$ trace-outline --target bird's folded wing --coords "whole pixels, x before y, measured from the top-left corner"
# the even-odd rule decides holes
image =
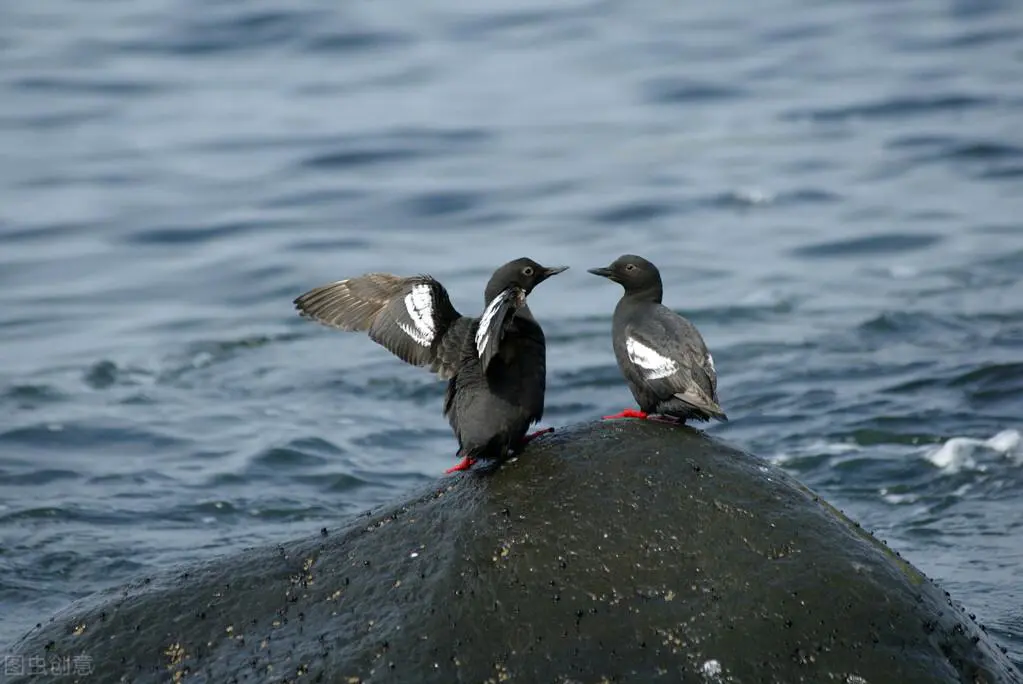
[[[294,304],[303,315],[329,326],[348,331],[367,331],[370,338],[404,361],[415,366],[428,367],[443,378],[453,377],[457,372],[461,349],[468,323],[454,308],[443,285],[428,275],[404,277],[383,273],[371,273],[359,277],[330,283],[313,289],[295,299]]]
[[[723,421],[727,421],[727,416],[719,404],[699,387],[693,385],[688,387],[683,392],[676,392],[674,396],[692,406],[702,411]]]
[[[649,387],[659,396],[665,398],[673,395],[694,406],[714,415],[724,414],[716,399],[716,379],[709,356],[705,351],[679,337],[667,335],[672,331],[667,325],[655,335],[661,342],[653,342],[654,335],[649,335],[631,326],[626,329],[626,351],[635,368],[636,378]]]
[[[485,373],[492,359],[497,355],[507,325],[515,311],[524,300],[524,293],[520,288],[510,287],[499,293],[486,307],[481,315],[475,335],[475,344],[482,369]]]

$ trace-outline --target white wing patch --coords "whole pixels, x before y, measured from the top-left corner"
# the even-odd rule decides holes
[[[507,298],[512,294],[510,290],[505,290],[492,300],[485,309],[482,315],[475,335],[475,339],[478,355],[482,356],[484,350],[487,346],[489,342],[489,329],[498,310]]]
[[[716,369],[712,355],[708,352],[706,357],[707,363],[710,367],[711,371],[716,373]]]
[[[431,289],[429,285],[420,283],[413,286],[411,291],[404,298],[406,308],[413,325],[403,322],[399,322],[399,327],[417,343],[422,346],[429,347],[432,343],[435,335],[434,314]]]
[[[626,337],[626,349],[630,360],[645,371],[646,379],[652,380],[670,376],[678,371],[678,364],[673,360],[662,355],[650,347],[631,337]]]

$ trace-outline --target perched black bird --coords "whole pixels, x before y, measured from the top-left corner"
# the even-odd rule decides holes
[[[542,419],[545,391],[546,353],[544,333],[527,306],[526,296],[540,283],[568,267],[546,268],[528,258],[519,258],[498,268],[489,280],[484,293],[485,307],[480,318],[462,316],[452,305],[445,287],[429,275],[404,277],[383,273],[372,273],[315,288],[293,300],[296,308],[304,315],[326,325],[348,331],[368,331],[369,337],[409,364],[426,367],[448,381],[443,410],[459,442],[460,463],[446,472],[469,469],[476,461],[486,461],[491,470],[507,459],[509,450],[518,451],[531,439],[553,428],[527,435],[528,426]]]
[[[663,291],[660,273],[654,264],[639,256],[623,254],[608,267],[589,269],[590,273],[607,278],[622,285],[625,292],[614,310],[612,330],[614,352],[620,369],[641,410],[630,409],[606,418],[643,417],[655,414],[683,422],[688,419],[706,421],[712,418],[727,422],[727,416],[718,404],[716,372],[712,356],[699,332],[691,322],[661,304]]]

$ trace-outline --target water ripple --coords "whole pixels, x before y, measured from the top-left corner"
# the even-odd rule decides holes
[[[312,53],[325,53],[329,55],[363,52],[375,52],[391,48],[402,47],[407,47],[415,43],[416,37],[407,33],[395,31],[334,29],[329,31],[321,31],[304,41],[304,49]]]
[[[943,240],[944,236],[933,234],[888,233],[800,246],[790,251],[795,256],[814,258],[849,258],[853,259],[872,254],[888,254],[915,251],[929,247]]]
[[[847,106],[812,110],[793,111],[786,114],[784,118],[791,120],[802,120],[807,119],[823,122],[838,122],[850,120],[895,119],[936,113],[961,112],[996,106],[998,102],[997,98],[962,94],[943,94],[924,96],[908,96],[894,97],[869,103],[851,104]]]
[[[715,103],[719,101],[739,99],[748,95],[743,89],[723,83],[703,83],[691,79],[681,78],[664,78],[651,81],[644,88],[647,101],[657,104],[676,105],[687,105],[703,103]]]
[[[447,0],[400,6],[257,1],[90,3],[88,12],[67,1],[7,3],[0,32],[0,241],[0,475],[0,642],[76,597],[181,562],[307,534],[434,479],[453,463],[457,443],[442,413],[444,382],[399,362],[363,334],[327,330],[297,317],[290,300],[316,284],[373,270],[438,275],[461,311],[479,313],[482,285],[500,262],[522,254],[573,268],[531,295],[530,305],[548,336],[546,424],[557,427],[634,405],[611,352],[610,318],[621,291],[583,272],[627,252],[649,255],[665,275],[665,302],[697,323],[719,367],[719,394],[731,421],[700,427],[777,462],[898,548],[1001,631],[1016,658],[1023,658],[1012,597],[1023,516],[1016,502],[1023,483],[1019,452],[995,438],[1022,429],[1023,235],[1014,183],[1023,171],[1023,75],[1016,4],[999,0],[951,3],[786,3],[758,13],[704,2],[633,6],[605,1],[459,6]]]
[[[323,13],[293,9],[289,11],[257,10],[242,11],[185,13],[187,20],[167,23],[163,35],[149,35],[145,41],[129,41],[122,44],[119,49],[142,54],[165,54],[195,57],[219,55],[236,52],[249,52],[296,41],[315,28]]]

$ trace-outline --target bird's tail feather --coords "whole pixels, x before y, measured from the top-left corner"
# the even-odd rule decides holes
[[[701,393],[692,390],[688,390],[684,393],[675,393],[675,397],[689,406],[694,410],[705,414],[710,418],[714,418],[722,422],[727,422],[728,418],[724,411],[717,402]]]

